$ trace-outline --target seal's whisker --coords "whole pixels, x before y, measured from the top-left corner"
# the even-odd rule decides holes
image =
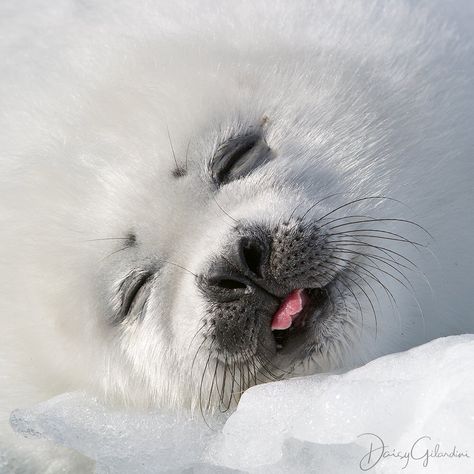
[[[361,318],[361,331],[363,331],[364,323],[364,316],[361,304],[357,296],[352,289],[347,283],[342,280],[341,280],[339,275],[335,276],[335,281],[339,282],[345,288],[350,292],[359,310]],[[340,291],[336,284],[335,287],[336,288]],[[345,299],[342,300],[345,301]]]
[[[84,242],[88,242],[103,241],[107,241],[126,240],[126,241],[130,240],[130,237],[108,237],[104,238],[100,238],[88,239],[81,241]]]
[[[333,248],[329,248],[335,251],[335,253],[340,252],[352,253],[363,256],[375,263],[375,269],[387,275],[396,281],[406,289],[411,292],[412,296],[418,301],[416,295],[415,290],[410,280],[406,276],[406,275],[389,262],[386,261],[379,256],[357,252],[352,250]],[[365,271],[369,277],[377,281],[383,288],[389,298],[389,300],[397,313],[400,324],[401,324],[401,317],[399,308],[396,300],[391,291],[371,272],[365,268]],[[400,274],[403,279],[407,282],[410,288],[409,288],[398,278],[394,276],[391,272],[381,268],[373,259],[377,259],[382,263],[388,266]],[[353,261],[333,256],[333,258],[349,263],[356,264]],[[363,265],[366,267],[374,268],[374,266],[367,263]],[[418,302],[417,302],[419,309],[422,310]],[[395,264],[402,265],[398,262],[394,262]],[[424,317],[421,313],[422,320],[424,321]]]
[[[268,365],[276,371],[282,374],[291,375],[291,370],[287,371],[277,366],[271,359],[272,355],[273,355],[273,351],[268,348],[262,341],[259,341],[259,354],[260,358],[264,361],[266,365],[266,369],[268,369]],[[273,374],[271,375],[278,378],[282,376]]]
[[[385,292],[386,292],[392,307],[396,312],[399,322],[400,326],[401,324],[401,315],[399,307],[397,302],[393,295],[383,283],[377,278],[377,282],[382,286]],[[381,269],[379,265],[375,265],[375,267],[371,265],[370,264],[370,268],[374,268],[388,274],[389,275],[393,277],[390,273],[385,271]],[[409,281],[404,274],[392,265],[390,266],[393,267],[393,268]],[[386,264],[388,263],[384,262],[382,262]],[[411,282],[409,282],[411,286]],[[347,261],[351,262],[350,260]],[[366,257],[369,258],[371,257]]]
[[[189,152],[191,141],[191,139],[189,139],[187,145],[185,155],[185,167],[186,173],[188,170],[188,160]]]
[[[328,228],[328,236],[349,235],[357,232],[366,233],[375,232],[375,238],[380,237],[376,234],[384,234],[399,238],[399,239],[407,241],[409,243],[414,243],[420,246],[426,246],[420,242],[413,241],[409,239],[405,236],[382,228],[370,228],[363,226],[354,228],[342,229],[345,227],[352,226],[361,222],[362,221],[354,221],[342,225],[332,226]],[[336,232],[333,230],[338,228],[343,230]],[[375,223],[372,220],[370,223],[371,224]]]
[[[238,223],[238,220],[233,217],[221,206],[217,200],[216,196],[213,194],[211,194],[213,200],[217,206],[226,216],[230,218],[233,222]]]
[[[425,233],[432,239],[435,239],[430,232],[426,228],[422,226],[418,223],[411,220],[399,218],[381,218],[361,215],[359,216],[350,216],[337,218],[320,225],[320,228],[327,226],[330,224],[340,220],[351,218],[360,218],[362,219],[348,223],[339,224],[335,226],[330,226],[330,229],[333,229],[350,225],[361,223],[384,222],[390,222],[405,223],[416,227],[420,229]]]
[[[266,363],[266,358],[261,354],[256,354],[254,355],[255,359],[259,365],[259,373],[262,377],[268,381],[276,380],[276,376],[268,370],[267,369]]]
[[[265,380],[259,378],[258,375],[258,371],[259,373],[261,368],[259,365],[258,369],[254,362],[262,363],[259,360],[257,355],[255,354],[250,353],[250,350],[246,350],[248,351],[244,351],[244,356],[247,363],[252,364],[253,368],[252,372],[254,375],[255,384],[260,383],[265,383]],[[250,380],[249,382],[249,387],[250,385]]]
[[[207,426],[211,429],[213,429],[211,427],[208,423],[205,416],[205,411],[208,409],[204,409],[203,404],[203,387],[204,383],[207,373],[210,360],[212,356],[212,347],[214,343],[214,340],[209,351],[209,352],[206,363],[203,369],[199,386],[199,403],[201,415]]]
[[[225,355],[224,366],[222,373],[221,382],[217,384],[216,385],[218,394],[219,402],[219,410],[222,414],[226,412],[221,409],[224,405],[225,390],[227,377],[227,359],[228,361],[227,354]],[[220,384],[220,388],[219,387]]]
[[[257,384],[259,380],[257,374],[258,369],[257,368],[255,362],[255,358],[253,357],[251,357],[252,367],[253,365],[253,371],[254,385],[258,385]]]
[[[172,141],[170,131],[168,126],[166,126],[168,138],[172,154],[174,161],[175,161],[176,169],[180,169],[180,167],[178,163],[176,155]]]
[[[396,300],[391,291],[381,282],[379,278],[370,271],[365,268],[365,265],[358,264],[355,262],[349,260],[336,257],[331,257],[340,260],[347,262],[351,265],[355,265],[361,269],[365,275],[373,280],[379,284],[385,291],[394,310],[395,310],[394,304],[398,310],[398,305],[396,304]],[[349,268],[348,271],[356,275],[364,281],[374,294],[378,304],[379,308],[381,307],[380,301],[375,291],[371,285],[357,272]]]
[[[326,200],[336,196],[345,194],[347,193],[343,193],[339,192],[337,193],[333,193],[328,195],[314,203],[309,207],[301,217],[300,219],[303,220],[309,212],[315,208],[318,205]]]
[[[231,396],[234,400],[237,405],[239,398],[236,396],[240,393],[236,390],[234,390],[234,387],[238,387],[237,376],[236,378],[237,361],[235,360],[235,356],[233,356],[232,373],[233,378],[233,382],[231,392]]]
[[[202,324],[198,329],[192,338],[188,346],[188,350],[190,349],[195,339],[200,332],[200,331],[204,329],[204,328],[207,324],[207,322],[205,319]]]
[[[319,228],[323,228],[327,226],[329,226],[335,222],[351,219],[360,219],[353,222],[349,222],[342,224],[345,225],[351,225],[356,223],[363,222],[365,222],[360,220],[363,219],[368,219],[369,222],[373,222],[371,221],[377,219],[367,215],[348,215],[346,216],[338,217],[330,220],[324,223],[319,225]]]
[[[107,255],[100,260],[102,263],[105,260],[118,253],[126,250],[130,248],[129,247],[127,244],[127,246],[120,248]]]
[[[293,209],[290,214],[287,220],[289,221],[287,222],[290,222],[294,214],[298,208],[302,203],[303,202],[299,202]]]
[[[242,384],[241,389],[242,387],[242,393],[244,393],[249,387],[248,380],[248,373],[249,367],[248,362],[249,361],[244,358],[244,360],[241,360],[240,363],[242,378]]]
[[[244,391],[249,387],[248,382],[249,359],[247,355],[247,351],[242,351],[241,355],[242,359],[241,358],[240,363],[241,385],[242,391]]]
[[[340,278],[344,273],[344,271],[348,269],[345,267],[342,268],[343,271],[337,272],[332,268],[322,263],[323,264],[319,264],[328,271],[332,271],[335,275],[335,279],[338,279],[339,282],[347,288],[354,298],[359,308],[362,320],[362,327],[364,323],[364,315],[362,309],[362,307],[356,295],[353,291],[351,287]],[[339,265],[334,265],[337,266]]]
[[[264,373],[268,374],[270,380],[279,380],[284,374],[288,374],[291,372],[286,372],[275,365],[265,354],[265,349],[259,352],[258,356],[256,355],[257,360],[262,364],[262,370],[263,368],[262,376]]]
[[[331,234],[331,237],[336,237],[336,243],[338,236],[342,236],[342,238],[347,237],[353,237],[351,236],[357,237],[378,240],[390,241],[403,243],[412,245],[420,251],[419,247],[426,248],[425,245],[405,238],[399,238],[383,236],[378,235],[374,234],[369,234],[365,233],[359,229],[352,232],[349,231]]]
[[[257,368],[255,364],[255,360],[254,355],[250,353],[250,349],[246,351],[247,355],[247,358],[249,370],[249,377],[248,384],[249,388],[252,384],[251,379],[252,376],[253,380],[253,385],[256,385],[258,381],[257,372]]]
[[[355,199],[337,207],[316,220],[316,222],[320,222],[330,215],[331,215],[339,210],[354,204],[368,200],[384,200],[393,201],[398,203],[404,205],[404,203],[396,199],[390,197],[379,195],[381,196],[368,196]],[[308,210],[305,214],[306,215],[315,205]]]
[[[348,309],[346,300],[342,292],[336,284],[333,287],[338,293],[340,297],[344,307],[344,319],[347,324],[349,324],[359,331],[358,337],[359,336],[360,337],[362,333],[362,328],[358,325],[352,319],[349,315],[349,309]],[[333,310],[335,313],[336,309],[336,305],[335,303],[330,296],[330,294],[328,290],[326,290],[328,294],[328,298],[329,298],[333,307]]]
[[[368,295],[366,291],[364,289],[358,282],[347,275],[347,273],[344,273],[344,275],[340,275],[341,278],[347,279],[349,280],[360,289],[365,296],[371,308],[371,310],[374,316],[375,328],[375,337],[377,337],[378,331],[378,326],[377,317],[376,313],[375,308],[371,299]]]
[[[405,256],[393,250],[388,248],[367,243],[367,242],[356,239],[351,236],[356,242],[360,242],[364,246],[374,248],[390,258],[393,263],[401,266],[405,266],[397,261],[391,254],[395,255],[412,265],[413,268],[410,268],[411,271],[415,271],[417,274],[421,276],[433,295],[433,290],[430,282],[428,278],[424,272],[420,270],[416,264]],[[429,251],[429,249],[424,249]]]
[[[234,223],[238,223],[238,220],[231,216],[229,212],[224,209],[218,201],[216,196],[214,192],[210,192],[210,196],[213,201],[223,214],[233,221]],[[207,188],[208,184],[203,178],[200,174],[199,177],[203,183]],[[218,188],[216,185],[215,189],[217,192]]]
[[[161,263],[165,263],[180,269],[187,272],[196,278],[198,278],[198,275],[187,268],[181,265],[171,261],[163,259],[162,260],[161,258],[156,260],[160,262]]]
[[[238,403],[238,399],[236,398],[236,394],[239,392],[234,391],[234,387],[237,385],[238,387],[238,383],[236,379],[236,363],[235,356],[233,355],[231,356],[232,362],[232,369],[230,365],[229,366],[229,372],[231,376],[232,380],[232,381],[229,393],[229,399],[227,408],[228,410],[232,402],[232,399],[234,399],[235,403]]]
[[[352,259],[346,259],[342,257],[333,256],[328,256],[328,260],[332,260],[336,259],[347,263],[353,265],[363,268],[367,271],[366,267],[374,269],[379,271],[391,277],[401,285],[408,290],[409,289],[403,282],[388,271],[381,268],[378,264],[373,265],[366,262],[363,264],[356,262]],[[411,282],[401,271],[394,267],[393,267],[396,271],[400,273],[407,282],[410,287],[410,291],[415,291],[413,286]],[[367,255],[366,258],[370,258]]]
[[[360,252],[355,250],[335,247],[329,247],[325,246],[323,250],[329,250],[339,254],[340,253],[348,253],[357,256],[363,257],[373,261],[375,260],[388,266],[392,268],[407,278],[395,265],[405,269],[411,272],[415,272],[416,270],[390,258],[385,257],[378,255],[374,253]],[[333,254],[328,254],[322,253],[321,256],[328,256]]]
[[[190,374],[192,377],[192,374],[195,362],[197,358],[199,352],[203,346],[206,341],[206,337],[205,339],[204,337],[201,343],[197,349],[194,356],[191,365]]]
[[[413,285],[409,279],[400,271],[391,265],[394,269],[394,270],[398,271],[407,282],[408,286],[403,283],[399,278],[395,277],[392,273],[377,266],[375,268],[393,279],[397,282],[403,287],[411,294],[414,299],[416,303],[421,317],[424,330],[425,330],[425,320],[423,311],[417,297],[415,289]],[[396,305],[399,318],[401,320],[400,312],[396,300],[393,295],[388,288],[379,281],[378,281],[381,286],[383,286],[384,290],[389,293],[391,298],[388,298]],[[364,264],[371,267],[373,267],[368,264]],[[368,271],[366,268],[365,270],[367,273]],[[383,263],[387,264],[386,262]]]
[[[372,248],[392,254],[402,259],[410,264],[415,268],[418,268],[416,264],[411,260],[407,257],[400,253],[392,249],[371,243],[358,239],[357,239],[351,234],[350,238],[344,239],[340,239],[332,240],[327,238],[326,243],[345,244],[345,246],[367,247]],[[396,260],[393,261],[396,262]]]
[[[260,367],[259,371],[262,377],[268,381],[275,381],[280,379],[280,376],[275,375],[272,371],[268,369],[267,364],[263,359],[261,355],[259,355],[255,357],[260,366]]]
[[[223,375],[221,384],[221,397],[219,407],[220,413],[226,413],[230,408],[232,401],[233,380],[231,371],[229,363],[229,357],[226,353],[225,359]],[[230,385],[230,389],[226,389],[229,380]]]
[[[212,405],[212,399],[213,391],[215,384],[217,388],[217,379],[216,381],[218,367],[219,365],[219,361],[216,357],[215,365],[212,377],[211,384],[209,391],[208,401],[207,403],[206,410],[209,410]]]
[[[423,327],[425,328],[425,318],[414,287],[411,282],[405,274],[387,262],[382,262],[389,266],[399,273],[404,279],[408,284],[409,288],[402,282],[392,274],[386,270],[383,269],[378,266],[378,270],[386,274],[395,280],[410,292],[416,303],[422,320]],[[426,276],[423,272],[419,272],[417,268],[416,268],[411,271],[416,271],[421,274],[430,289],[432,288]],[[397,304],[397,313],[400,321],[400,313]],[[377,258],[377,256],[370,256],[366,255],[367,258],[374,257],[372,258]],[[351,250],[345,250],[348,252],[354,252]],[[402,265],[398,262],[393,262],[399,265]],[[401,253],[399,257],[403,257]],[[390,250],[389,248],[384,250]]]

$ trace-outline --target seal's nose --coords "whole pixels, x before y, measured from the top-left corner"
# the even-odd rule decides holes
[[[250,229],[242,230],[232,248],[222,260],[214,262],[209,271],[207,277],[207,283],[210,290],[214,293],[214,297],[220,301],[230,301],[238,299],[244,295],[256,290],[260,286],[265,286],[264,280],[269,260],[270,241],[263,235],[259,235]]]

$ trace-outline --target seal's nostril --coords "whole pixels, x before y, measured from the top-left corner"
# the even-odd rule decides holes
[[[244,278],[230,272],[224,273],[216,273],[202,281],[206,283],[203,287],[207,294],[211,296],[213,300],[222,303],[232,302],[239,299],[250,292],[248,284]]]
[[[241,244],[241,259],[243,264],[255,275],[260,278],[262,277],[262,268],[264,263],[264,259],[265,249],[259,241],[255,240],[246,239],[242,239]]]

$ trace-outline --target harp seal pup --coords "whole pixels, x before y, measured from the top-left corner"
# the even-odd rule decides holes
[[[1,138],[0,315],[0,403],[3,462],[11,466],[55,457],[58,471],[62,457],[12,437],[7,426],[9,412],[69,390],[86,389],[111,401],[133,406],[209,409],[234,405],[240,392],[255,382],[355,365],[385,353],[402,350],[439,336],[472,331],[473,223],[473,140],[472,33],[467,26],[468,3],[443,21],[440,1],[416,6],[402,0],[387,2],[325,2],[201,2],[191,5],[184,2],[78,5],[72,10],[34,7],[28,14],[37,27],[32,33],[20,7],[12,7],[3,45]]]

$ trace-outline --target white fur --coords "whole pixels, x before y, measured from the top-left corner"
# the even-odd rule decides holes
[[[434,241],[409,226],[393,225],[387,229],[429,241],[431,252],[405,249],[405,254],[416,261],[420,272],[409,274],[417,298],[387,279],[400,307],[397,315],[382,291],[376,342],[369,308],[365,306],[366,332],[343,361],[347,366],[387,352],[404,349],[438,336],[474,330],[470,299],[473,274],[473,137],[472,36],[467,26],[473,10],[468,4],[416,5],[403,1],[331,1],[155,2],[18,2],[0,6],[2,68],[0,106],[0,324],[0,442],[8,459],[33,459],[32,446],[17,439],[13,450],[7,422],[10,411],[67,390],[85,389],[133,405],[196,406],[198,374],[190,374],[191,343],[204,308],[192,275],[174,265],[164,265],[143,322],[127,325],[124,330],[113,329],[107,320],[115,284],[135,263],[154,258],[175,262],[198,274],[223,243],[233,223],[219,207],[236,219],[273,222],[302,202],[306,206],[333,193],[346,192],[322,203],[315,216],[344,203],[351,196],[386,195],[401,201],[362,202],[356,213],[413,219],[434,234]],[[205,166],[222,137],[258,124],[266,116],[265,139],[279,157],[245,180],[229,184],[219,192],[217,206]],[[174,162],[168,132],[178,161],[183,165],[188,148],[188,176],[177,180],[171,177]],[[121,241],[92,239],[124,236],[133,229],[140,245],[121,252]],[[329,369],[338,363],[335,345],[320,366]],[[451,15],[443,23],[441,7]]]

